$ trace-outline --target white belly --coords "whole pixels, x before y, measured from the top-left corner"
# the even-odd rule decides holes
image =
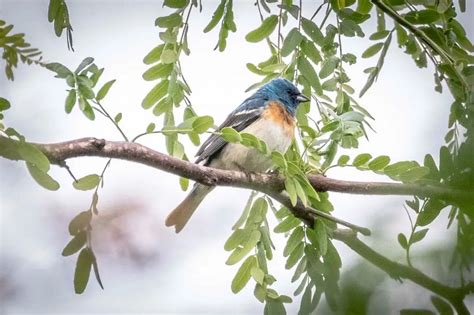
[[[228,143],[223,149],[218,158],[214,159],[211,163],[210,166],[218,168],[234,170],[244,170],[256,172],[262,172],[266,171],[272,167],[272,161],[255,149],[246,147],[240,144]],[[278,151],[284,153],[290,145],[293,137],[286,132],[280,125],[271,120],[261,119],[242,131],[254,135],[265,142],[269,151]]]

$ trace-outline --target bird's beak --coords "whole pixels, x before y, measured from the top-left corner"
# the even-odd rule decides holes
[[[301,103],[303,102],[307,102],[310,101],[310,98],[309,98],[303,94],[299,94],[296,98],[297,101]]]

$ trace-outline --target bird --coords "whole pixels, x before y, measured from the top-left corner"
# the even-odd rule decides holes
[[[277,151],[285,153],[294,139],[296,109],[300,103],[311,101],[308,97],[301,93],[293,83],[283,78],[277,78],[265,84],[238,106],[216,130],[219,131],[226,127],[233,127],[236,131],[249,133],[264,141],[270,151]],[[212,134],[202,145],[196,153],[196,163],[206,166],[220,169],[244,171],[248,173],[268,171],[272,166],[272,160],[253,148],[247,147],[239,143],[228,143],[217,133]],[[196,183],[191,191],[187,196],[168,216],[165,222],[165,226],[174,226],[177,234],[181,231],[204,199],[215,187]]]

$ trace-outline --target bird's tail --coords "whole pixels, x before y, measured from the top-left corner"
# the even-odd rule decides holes
[[[185,199],[170,213],[166,219],[165,224],[167,226],[175,226],[176,233],[179,233],[184,227],[194,212],[206,196],[212,191],[214,187],[202,185],[203,184],[196,184],[193,189]]]

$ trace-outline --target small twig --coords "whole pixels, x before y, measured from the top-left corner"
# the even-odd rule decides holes
[[[124,139],[124,140],[128,142],[129,140],[128,138],[118,124],[111,116],[106,110],[100,103],[99,101],[94,101],[95,104],[97,104],[102,112],[102,114],[110,120],[121,134]]]

